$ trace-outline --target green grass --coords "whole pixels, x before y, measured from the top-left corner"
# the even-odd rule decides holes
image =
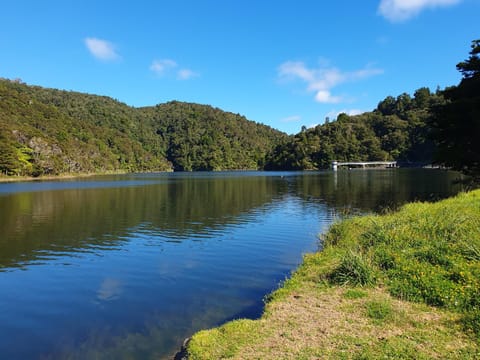
[[[347,289],[344,294],[344,298],[347,299],[359,299],[367,296],[367,293],[364,291],[360,289],[352,288],[354,289]]]
[[[369,216],[350,219],[334,225],[325,238],[326,245],[349,250],[354,249],[364,260],[365,265],[370,262],[370,272],[379,274],[379,278],[393,296],[406,300],[420,302],[457,311],[463,315],[465,328],[480,336],[480,331],[478,315],[480,307],[480,191],[473,191],[435,204],[417,203],[406,205],[399,212],[382,216]]]
[[[257,322],[251,320],[244,319],[232,321],[219,328],[207,331],[200,331],[195,336],[195,340],[190,342],[189,349],[190,354],[189,358],[193,360],[197,359],[216,359],[232,357],[237,352],[239,348],[247,346],[251,343],[259,327]],[[198,357],[196,354],[202,354]]]
[[[391,303],[389,300],[381,299],[383,300],[378,300],[368,301],[365,305],[368,317],[377,322],[381,322],[389,320],[393,316],[393,311]]]
[[[201,332],[193,336],[189,349],[192,359],[227,358],[245,359],[350,358],[366,359],[387,358],[411,359],[436,358],[469,359],[479,358],[480,328],[480,189],[436,203],[414,203],[405,206],[395,213],[351,218],[333,225],[323,237],[324,249],[318,253],[306,255],[303,263],[281,288],[270,295],[263,317],[259,320],[228,324],[216,329]],[[212,357],[211,349],[218,352]]]
[[[356,251],[348,250],[341,258],[339,265],[329,274],[328,279],[332,284],[341,285],[366,286],[370,286],[375,284],[375,276],[373,267],[369,264],[369,260],[363,254]]]

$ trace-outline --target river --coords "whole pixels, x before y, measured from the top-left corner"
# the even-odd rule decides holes
[[[154,359],[171,358],[184,339],[200,329],[215,326],[233,318],[261,316],[264,297],[273,290],[298,266],[304,253],[317,250],[322,246],[318,236],[334,221],[350,215],[391,210],[406,202],[417,200],[437,200],[457,193],[461,187],[452,184],[456,174],[443,171],[394,169],[311,172],[236,172],[138,174],[94,177],[54,181],[0,183],[0,353],[3,359]]]

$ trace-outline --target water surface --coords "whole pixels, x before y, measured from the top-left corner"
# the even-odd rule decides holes
[[[302,253],[318,250],[318,235],[342,215],[394,209],[404,202],[415,200],[436,200],[458,192],[459,188],[451,184],[456,174],[432,170],[385,170],[322,172],[244,172],[175,174],[141,174],[54,181],[0,184],[0,353],[4,359],[77,359],[96,358],[115,359],[130,358],[149,359],[170,358],[185,337],[202,328],[208,328],[237,317],[256,317],[261,314],[264,296],[274,289],[301,261]]]

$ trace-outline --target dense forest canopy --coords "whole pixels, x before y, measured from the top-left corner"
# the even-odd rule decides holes
[[[404,93],[396,97],[390,96],[381,101],[373,111],[354,116],[340,114],[336,119],[309,129],[303,127],[298,134],[289,136],[270,127],[250,121],[238,114],[229,113],[210,106],[175,101],[150,107],[134,108],[108,97],[71,92],[26,85],[17,80],[0,79],[0,173],[4,175],[22,175],[37,176],[46,174],[159,171],[181,171],[251,169],[280,170],[328,169],[332,161],[377,161],[394,160],[411,165],[429,164],[434,162],[480,177],[480,40],[474,40],[469,58],[456,66],[463,76],[459,85],[434,92],[425,87],[416,90],[413,95]]]
[[[443,92],[446,102],[433,108],[433,114],[430,124],[432,131],[433,137],[437,145],[437,150],[435,154],[435,161],[470,175],[480,180],[480,40],[474,40],[471,46],[470,57],[456,65],[458,70],[464,75],[459,85],[448,88]]]
[[[332,122],[327,121],[323,124],[310,129],[303,129],[300,133],[290,137],[287,141],[279,145],[267,156],[266,169],[281,169],[286,168],[291,170],[314,169],[328,168],[333,160],[344,161],[378,161],[395,160],[408,164],[425,164],[431,162],[434,146],[433,142],[429,137],[429,127],[426,122],[430,116],[431,107],[444,103],[444,98],[440,92],[433,93],[427,88],[420,88],[415,92],[413,97],[405,93],[395,97],[389,96],[379,103],[374,111],[354,116],[340,114],[336,120]]]
[[[86,173],[117,171],[137,172],[144,171],[252,169],[262,168],[265,154],[286,135],[267,126],[250,121],[239,115],[225,112],[210,106],[185,103],[175,101],[146,108],[134,108],[107,97],[29,86],[18,81],[0,80],[0,173],[8,175],[26,175],[35,176],[47,174]]]

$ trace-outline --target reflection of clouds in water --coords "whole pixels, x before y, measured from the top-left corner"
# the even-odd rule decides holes
[[[99,289],[97,291],[97,299],[103,301],[108,301],[117,299],[122,292],[122,284],[120,280],[112,278],[105,278],[101,284]]]

